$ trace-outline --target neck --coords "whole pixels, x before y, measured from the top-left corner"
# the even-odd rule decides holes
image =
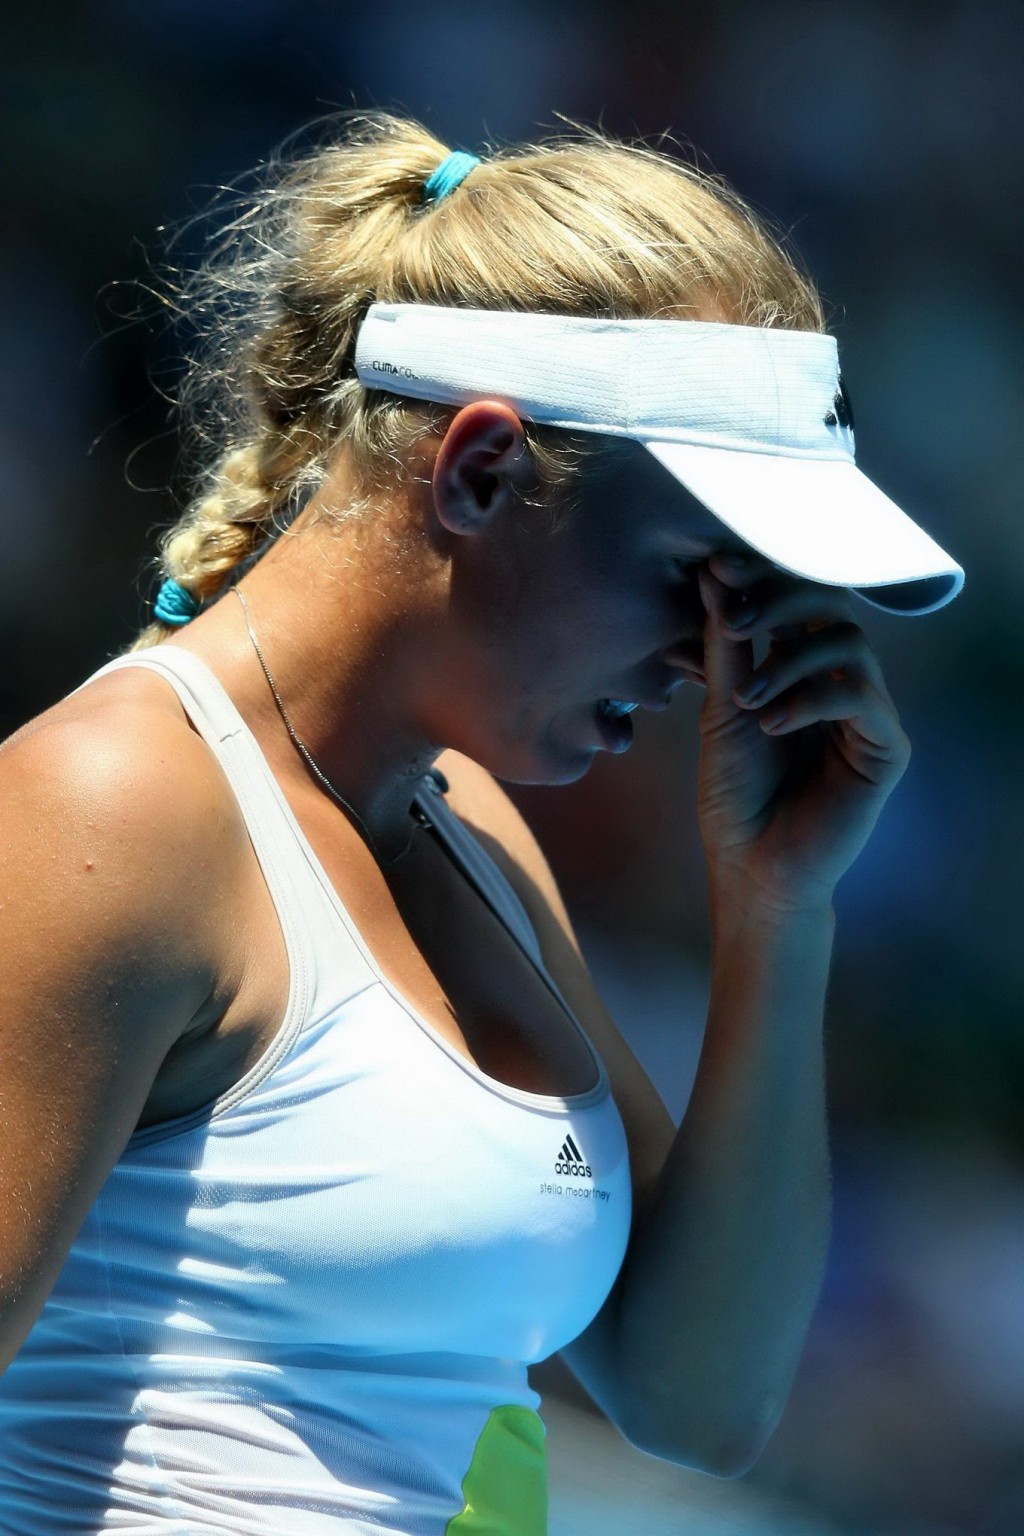
[[[410,544],[404,551],[387,525],[371,520],[337,528],[315,520],[312,503],[241,581],[254,632],[292,727],[323,776],[354,812],[383,863],[407,849],[412,829],[410,803],[443,745],[434,738],[428,707],[441,682],[436,596],[432,604],[429,561]],[[219,676],[278,774],[317,782],[292,740],[249,637],[242,605],[233,598],[217,603],[182,632],[179,643],[197,653]]]

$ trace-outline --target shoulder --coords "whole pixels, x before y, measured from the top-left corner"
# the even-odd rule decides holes
[[[447,800],[452,810],[473,832],[507,877],[523,904],[535,930],[547,970],[585,1028],[605,1064],[615,1101],[623,1120],[630,1152],[635,1210],[641,1215],[650,1201],[675,1134],[675,1126],[661,1098],[606,1007],[588,969],[556,879],[545,854],[520,811],[494,776],[473,760],[449,748],[438,757],[437,765],[448,781]]]
[[[111,945],[131,940],[136,958],[151,950],[161,965],[208,966],[216,962],[215,929],[211,920],[244,838],[230,790],[214,756],[190,726],[169,685],[137,668],[102,677],[38,715],[0,745],[0,802],[3,806],[4,835],[0,842],[0,862],[5,889],[28,889],[35,881],[37,901],[64,902],[61,932],[67,944],[100,942],[105,933]]]
[[[216,758],[191,725],[171,686],[162,679],[140,669],[127,669],[101,677],[42,712],[0,744],[0,775],[8,792],[27,799],[59,796],[70,804],[114,817],[131,832],[176,822],[210,834],[220,826],[230,791]]]
[[[127,669],[92,684],[38,716],[0,746],[0,1094],[3,1103],[0,1159],[0,1375],[13,1357],[49,1295],[81,1224],[135,1129],[168,1053],[217,1007],[223,935],[229,932],[230,904],[221,900],[224,810],[211,789],[216,780],[189,739],[193,733],[154,691],[129,686]]]

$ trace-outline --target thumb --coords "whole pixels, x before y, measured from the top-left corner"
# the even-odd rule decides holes
[[[732,698],[732,692],[747,682],[753,669],[753,642],[748,639],[734,638],[723,630],[724,602],[732,590],[714,576],[706,564],[698,567],[698,583],[705,610],[704,641],[704,665],[707,684],[707,700],[737,713],[744,713]]]

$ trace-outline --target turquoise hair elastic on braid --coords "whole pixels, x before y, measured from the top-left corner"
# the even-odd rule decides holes
[[[464,151],[452,151],[437,167],[424,184],[423,193],[423,201],[437,203],[457,188],[473,169],[483,162],[477,157]]]
[[[154,617],[163,623],[174,626],[183,626],[192,620],[199,611],[200,605],[194,596],[172,579],[168,578],[163,583],[157,595],[154,605]]]

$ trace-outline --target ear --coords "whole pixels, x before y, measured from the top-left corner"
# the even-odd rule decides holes
[[[434,505],[439,520],[449,532],[460,534],[473,533],[511,503],[515,488],[522,478],[526,458],[525,438],[520,418],[511,407],[500,401],[480,400],[462,407],[452,420],[436,456],[432,478]]]

